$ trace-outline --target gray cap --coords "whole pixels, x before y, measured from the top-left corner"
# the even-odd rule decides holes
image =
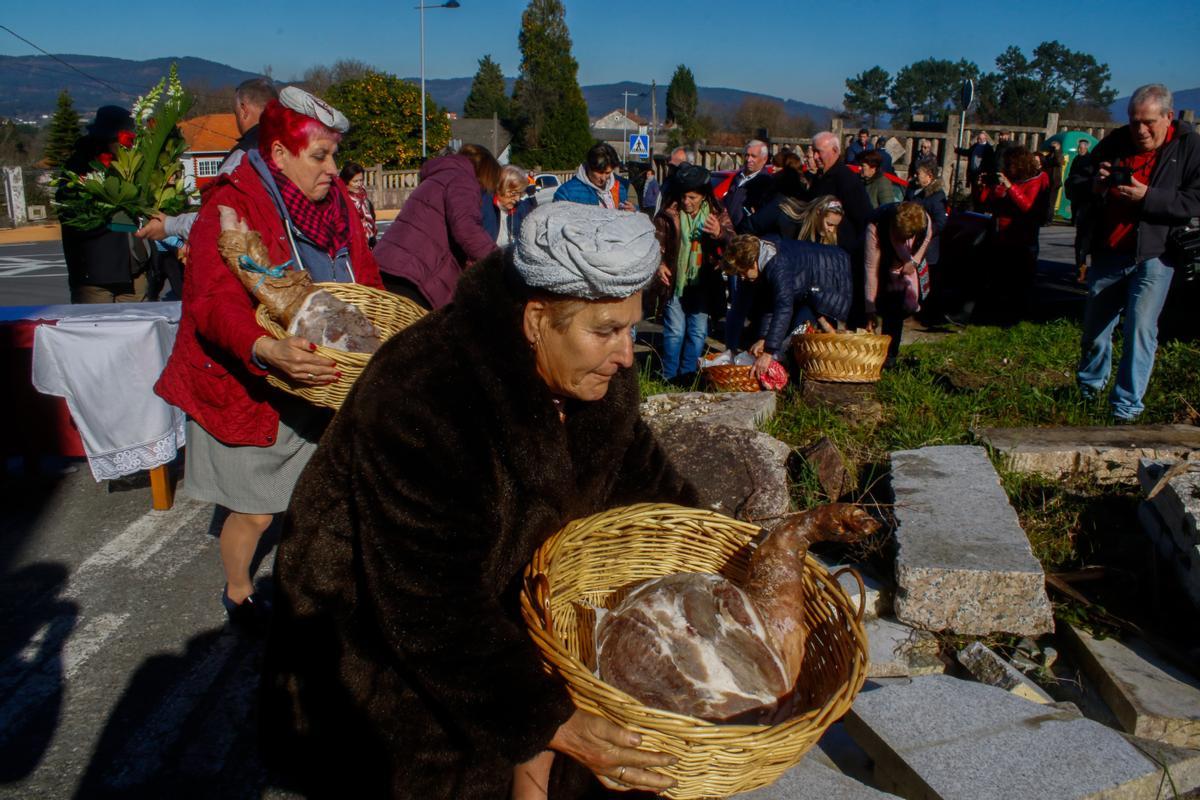
[[[644,214],[561,201],[538,207],[523,222],[513,253],[514,267],[528,286],[556,294],[585,299],[626,298],[645,287],[653,277],[661,261],[661,253],[653,225]]]
[[[346,133],[351,126],[346,116],[321,99],[302,89],[292,86],[286,86],[279,92],[279,102],[286,107],[296,112],[313,118],[330,128],[340,133]]]

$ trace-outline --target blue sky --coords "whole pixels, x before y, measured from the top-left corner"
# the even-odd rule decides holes
[[[1088,51],[1111,66],[1114,86],[1122,96],[1144,82],[1163,81],[1174,90],[1200,87],[1200,5],[1193,0],[1161,4],[1153,14],[1126,0],[1103,0],[1055,5],[1043,2],[957,3],[860,0],[855,3],[698,0],[679,2],[616,0],[567,0],[567,15],[582,85],[630,80],[667,82],[678,63],[688,64],[700,85],[732,87],[840,107],[845,78],[877,64],[892,72],[920,58],[966,58],[989,70],[996,55],[1012,43],[1027,53],[1042,40],[1057,39],[1072,49]],[[8,2],[0,21],[50,52],[91,54],[135,59],[179,55],[203,57],[255,72],[270,63],[277,78],[298,77],[307,66],[353,57],[406,77],[419,74],[417,0],[388,4],[319,0],[184,3],[134,6],[97,14],[95,2],[58,1],[52,4]],[[491,53],[509,76],[519,69],[517,38],[525,0],[461,0],[461,9],[426,11],[426,77],[469,77],[483,54]],[[0,55],[32,55],[31,48],[0,30]]]

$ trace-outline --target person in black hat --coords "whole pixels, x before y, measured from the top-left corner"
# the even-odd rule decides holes
[[[62,239],[72,303],[140,302],[145,299],[147,288],[146,270],[151,253],[145,243],[135,239],[127,232],[115,231],[104,225],[91,229],[81,229],[65,224],[62,228]],[[77,140],[74,151],[63,167],[82,176],[92,170],[91,164],[105,153],[116,154],[118,135],[135,127],[132,115],[127,109],[116,106],[103,106],[98,109],[84,136]],[[59,189],[58,199],[61,203],[67,188]]]
[[[721,249],[732,240],[734,229],[726,209],[714,196],[709,171],[697,165],[685,163],[679,166],[672,180],[664,207],[655,218],[655,226],[663,256],[658,272],[659,283],[668,294],[663,314],[662,376],[667,380],[694,372],[703,353],[708,332],[709,314],[722,312],[725,305],[725,282],[719,267]]]

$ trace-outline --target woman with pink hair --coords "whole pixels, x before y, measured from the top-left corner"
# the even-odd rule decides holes
[[[255,300],[228,267],[218,250],[222,214],[231,212],[267,245],[271,263],[309,271],[314,282],[357,282],[383,288],[356,210],[339,178],[334,160],[342,134],[350,127],[344,115],[304,91],[288,86],[265,109],[259,124],[259,146],[209,191],[190,235],[191,255],[183,296],[182,316],[172,355],[156,386],[156,393],[188,413],[185,494],[228,510],[219,535],[226,583],[221,599],[234,625],[261,630],[269,609],[255,591],[250,568],[260,539],[274,515],[286,510],[295,482],[315,448],[331,414],[270,387],[265,377],[271,373],[296,386],[321,386],[343,380],[334,363],[313,353],[317,346],[298,336],[277,341],[255,322]]]

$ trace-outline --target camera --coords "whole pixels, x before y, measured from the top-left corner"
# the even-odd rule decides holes
[[[1109,168],[1108,181],[1110,185],[1117,186],[1127,186],[1132,184],[1132,171],[1130,167],[1115,165]]]

